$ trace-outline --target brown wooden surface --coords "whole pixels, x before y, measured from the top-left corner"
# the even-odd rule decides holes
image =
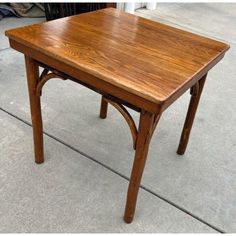
[[[138,132],[136,149],[135,156],[128,189],[124,219],[126,223],[131,223],[133,219],[138,195],[138,191],[139,189],[142,176],[146,161],[148,153],[148,150],[152,134],[152,130],[154,122],[154,115],[143,110],[140,114],[139,128]]]
[[[123,89],[113,85],[94,76],[81,70],[77,69],[76,70],[71,66],[64,63],[58,60],[44,54],[39,51],[35,51],[31,49],[25,45],[21,44],[11,39],[9,39],[11,47],[23,53],[29,57],[37,60],[39,65],[44,68],[48,68],[53,71],[56,70],[63,77],[67,78],[73,81],[81,84],[109,98],[115,99],[119,101],[119,103],[124,104],[129,107],[133,109],[138,111],[142,108],[153,113],[156,113],[160,111],[160,109],[164,109],[164,106],[161,106],[161,104],[156,104],[141,97],[137,95],[131,93]]]
[[[195,116],[200,99],[203,89],[207,75],[207,74],[197,82],[195,86],[192,87],[191,94],[192,92],[191,97],[184,125],[181,136],[180,141],[177,152],[179,155],[183,155],[185,152],[188,142],[190,134]]]
[[[107,115],[107,108],[108,104],[107,103],[111,104],[112,106],[118,110],[125,119],[130,129],[133,141],[133,147],[134,151],[136,149],[137,131],[136,125],[132,117],[126,108],[122,105],[118,103],[106,98],[103,95],[102,97],[100,113],[100,117],[103,119],[105,119]]]
[[[222,58],[229,46],[223,43],[187,32],[162,24],[122,12],[116,9],[110,8],[94,12],[78,15],[40,24],[33,25],[7,31],[6,34],[11,39],[35,51],[34,55],[39,52],[76,69],[78,69],[112,85],[123,89],[140,97],[158,104],[165,102],[170,103],[183,93],[207,72],[218,60]]]
[[[38,165],[39,164],[44,162],[44,157],[43,138],[43,125],[42,120],[41,109],[40,96],[37,96],[37,87],[39,80],[39,69],[36,62],[30,58],[29,59],[26,55],[25,60],[25,61],[27,76],[28,88],[30,104],[31,114],[33,132],[34,142],[35,161]]]
[[[103,95],[101,99],[100,113],[100,117],[101,119],[105,119],[107,116],[108,107],[108,103],[105,99]]]

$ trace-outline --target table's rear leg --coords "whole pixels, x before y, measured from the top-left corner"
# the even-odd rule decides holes
[[[124,221],[127,223],[131,223],[133,219],[134,215],[137,198],[139,188],[141,180],[142,175],[144,168],[148,152],[149,144],[151,139],[152,131],[154,123],[154,115],[150,113],[143,111],[145,112],[141,111],[140,118],[138,134],[137,140],[136,147],[135,157],[131,174],[130,182],[129,184],[127,196],[125,212],[124,217]]]
[[[204,75],[192,88],[190,103],[188,109],[187,115],[185,121],[181,136],[180,141],[177,152],[179,155],[183,155],[185,152],[188,142],[191,130],[196,112],[199,102],[204,85],[206,78],[207,75]]]
[[[41,112],[40,97],[41,96],[37,96],[36,91],[37,86],[39,78],[39,70],[38,66],[33,59],[29,58],[30,57],[25,56],[25,60],[27,76],[28,87],[30,104],[31,112],[32,125],[33,129],[34,144],[35,158],[35,162],[39,164],[44,162],[43,139],[43,129]]]
[[[105,119],[107,116],[108,103],[104,98],[104,96],[102,96],[101,101],[100,113],[100,117],[101,119]]]

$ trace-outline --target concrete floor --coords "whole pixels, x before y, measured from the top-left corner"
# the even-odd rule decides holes
[[[129,225],[123,223],[122,218],[129,176],[133,159],[132,142],[128,127],[116,110],[109,106],[109,117],[105,120],[98,119],[100,96],[85,88],[69,81],[51,80],[44,88],[42,102],[45,136],[45,163],[37,166],[33,160],[33,151],[28,100],[23,55],[9,48],[7,41],[3,33],[6,29],[33,23],[43,19],[18,19],[10,18],[0,21],[0,166],[0,232],[223,232],[236,232],[236,157],[236,118],[235,105],[236,101],[235,84],[236,70],[235,66],[236,46],[236,4],[172,4],[158,4],[157,11],[138,10],[136,14],[228,42],[232,47],[222,61],[210,71],[201,100],[188,148],[185,155],[181,157],[175,153],[177,147],[189,100],[188,92],[183,96],[164,113],[152,141],[148,159],[143,178],[134,222]],[[138,114],[131,112],[137,122]]]

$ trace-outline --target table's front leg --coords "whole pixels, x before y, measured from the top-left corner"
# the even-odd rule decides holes
[[[207,75],[205,75],[192,87],[190,103],[188,109],[187,115],[185,121],[181,136],[180,141],[177,152],[179,155],[183,155],[185,152],[188,142],[191,130],[195,116],[200,99],[201,95]]]
[[[43,140],[43,132],[42,117],[41,113],[40,96],[36,94],[37,85],[39,81],[39,70],[38,66],[33,59],[26,56],[25,55],[25,60],[27,76],[28,88],[30,104],[31,114],[32,124],[33,130],[34,144],[35,158],[35,162],[39,164],[44,162]]]
[[[152,114],[145,111],[141,111],[140,118],[138,134],[137,140],[136,147],[135,157],[131,174],[130,182],[129,184],[127,196],[125,212],[124,217],[124,221],[127,223],[131,223],[133,219],[135,211],[136,203],[139,189],[142,176],[148,152],[149,145],[153,131],[155,120],[155,116]]]

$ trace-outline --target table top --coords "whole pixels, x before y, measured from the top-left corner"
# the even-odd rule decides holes
[[[199,79],[222,58],[229,47],[227,44],[191,33],[140,17],[125,13],[116,9],[110,8],[47,22],[6,31],[6,35],[10,38],[33,49],[63,62],[92,75],[111,84],[148,100],[159,104],[167,101],[173,96],[184,92],[183,87],[186,91],[192,80]]]

